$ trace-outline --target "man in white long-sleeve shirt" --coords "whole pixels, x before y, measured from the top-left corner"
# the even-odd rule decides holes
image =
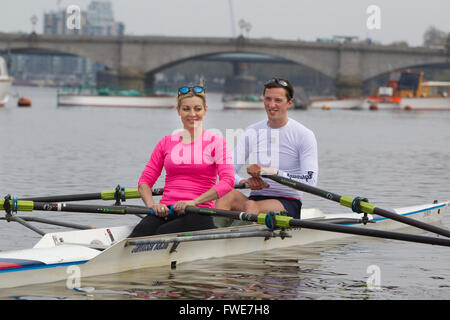
[[[289,81],[278,78],[273,78],[264,84],[264,102],[267,118],[248,127],[238,140],[233,156],[236,183],[248,183],[252,191],[248,198],[238,190],[233,190],[216,201],[216,208],[228,210],[243,211],[251,213],[263,213],[271,211],[287,211],[289,216],[300,219],[301,207],[301,192],[260,176],[262,173],[278,175],[316,186],[318,173],[317,144],[314,133],[303,125],[287,116],[287,111],[293,104],[294,91]],[[252,163],[246,168],[250,178],[243,178],[237,173],[247,162]]]

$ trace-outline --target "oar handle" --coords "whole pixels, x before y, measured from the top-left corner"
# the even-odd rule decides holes
[[[169,216],[177,215],[176,214],[176,213],[174,209],[174,206],[172,205],[170,206],[169,207]],[[150,209],[150,214],[152,215],[156,215],[153,209],[151,207]]]

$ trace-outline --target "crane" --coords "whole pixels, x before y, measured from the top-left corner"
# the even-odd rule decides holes
[[[233,0],[229,0],[229,4],[230,16],[232,31],[232,37],[235,38],[236,38],[236,31],[235,24],[234,13],[232,1]]]

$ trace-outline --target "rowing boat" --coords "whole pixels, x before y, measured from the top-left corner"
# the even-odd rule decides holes
[[[198,260],[244,254],[259,251],[306,245],[318,242],[343,239],[352,235],[347,233],[310,229],[307,223],[314,223],[325,226],[332,225],[339,226],[343,229],[348,226],[354,227],[361,231],[384,232],[397,230],[406,226],[400,222],[374,214],[365,214],[364,217],[358,213],[326,214],[318,209],[302,209],[302,223],[297,224],[303,227],[274,228],[264,224],[253,224],[199,231],[181,234],[172,234],[135,238],[127,238],[134,226],[127,226],[47,233],[30,249],[0,252],[0,289],[34,284],[67,281],[76,277],[82,278],[116,273],[143,268],[167,266],[173,268],[178,264]],[[392,210],[399,215],[429,224],[439,224],[450,201],[443,201]],[[65,204],[61,204],[57,207],[62,208]],[[260,222],[260,214],[256,221]]]

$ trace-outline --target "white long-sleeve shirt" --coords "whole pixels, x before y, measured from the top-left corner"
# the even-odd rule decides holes
[[[318,160],[317,143],[314,133],[309,129],[295,120],[289,118],[287,124],[283,127],[274,129],[268,126],[267,119],[249,126],[239,138],[233,153],[233,161],[235,172],[236,184],[245,178],[241,177],[238,173],[245,164],[257,163],[263,166],[270,167],[278,170],[278,175],[315,186],[317,184],[318,170]],[[262,179],[271,186],[260,190],[252,190],[251,195],[271,196],[293,198],[301,200],[301,192],[292,188],[285,186],[267,178]]]

